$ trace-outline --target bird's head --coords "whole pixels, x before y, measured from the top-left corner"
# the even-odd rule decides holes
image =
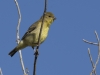
[[[48,22],[50,24],[56,19],[53,13],[50,12],[46,12],[45,14],[44,21]],[[40,18],[43,19],[43,16]]]

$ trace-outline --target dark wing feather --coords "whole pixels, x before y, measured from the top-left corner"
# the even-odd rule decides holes
[[[38,20],[37,22],[33,23],[29,28],[22,38],[22,41],[27,35],[27,34],[31,33],[34,29],[35,30],[39,22]]]

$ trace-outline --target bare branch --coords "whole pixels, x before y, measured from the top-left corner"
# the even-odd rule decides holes
[[[83,40],[83,41],[90,44],[97,45],[98,47],[98,43],[96,43],[90,42],[84,39]]]
[[[95,65],[94,64],[92,58],[89,47],[88,50],[88,52],[90,59],[93,69]],[[95,69],[93,73],[96,75],[96,71]]]
[[[98,58],[100,59],[100,41],[99,41]],[[98,61],[99,61],[99,60]]]
[[[0,67],[0,75],[3,75],[2,70]]]
[[[97,45],[98,47],[98,56],[95,64],[93,63],[91,54],[90,53],[90,49],[88,47],[88,52],[90,59],[93,69],[91,73],[89,74],[92,75],[94,73],[96,75],[96,68],[100,58],[100,43],[98,35],[96,31],[95,32],[95,33],[98,43],[89,42],[89,41],[83,39],[83,41],[90,44]]]
[[[100,43],[98,35],[96,31],[95,30],[95,34],[99,45],[98,46],[98,56],[96,61],[95,66],[92,71],[93,72],[95,70],[100,58]]]
[[[36,64],[38,56],[35,55],[34,62],[34,64],[33,75],[36,75]]]
[[[17,0],[14,0],[17,8],[19,17],[18,21],[17,30],[17,43],[18,45],[20,41],[19,38],[20,40],[19,35],[19,30],[21,19],[21,14],[19,6]],[[21,50],[19,50],[20,60],[22,68],[24,75],[27,75],[25,71],[24,63],[23,62]]]
[[[27,67],[25,71],[26,73],[26,75],[29,75],[29,71]]]
[[[100,55],[98,55],[98,57],[96,61],[95,65],[91,73],[89,74],[91,75],[93,75],[91,74],[95,71],[100,58]]]
[[[95,34],[98,42],[99,44],[99,38],[97,32],[95,30]]]
[[[35,55],[34,64],[33,75],[36,75],[36,63],[38,56],[38,52],[40,44],[40,39],[42,31],[44,21],[45,13],[47,9],[47,0],[45,0],[45,4],[44,9],[42,21],[40,29],[39,37],[38,38],[38,44],[36,48],[36,51],[34,55]]]
[[[91,74],[92,75],[93,72],[95,71],[100,58],[100,41],[99,44],[99,51],[97,59],[94,67],[91,73]]]

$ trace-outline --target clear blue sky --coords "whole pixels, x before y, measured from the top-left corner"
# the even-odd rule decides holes
[[[94,62],[96,61],[98,49],[96,46],[85,43],[82,40],[83,38],[93,42],[97,42],[94,34],[95,29],[98,33],[98,34],[100,38],[100,0],[48,0],[48,4],[47,11],[53,12],[57,19],[55,21],[52,25],[50,29],[48,37],[44,43],[40,46],[39,53],[40,54],[38,58],[37,65],[37,75],[89,75],[92,69],[92,64],[91,66],[90,60],[88,54],[87,48],[89,47],[91,49],[91,53],[93,57]],[[19,57],[19,53],[15,54],[15,56],[11,58],[8,54],[17,44],[16,43],[16,28],[18,20],[18,15],[15,3],[14,4],[14,0],[0,0],[0,30],[1,34],[0,43],[0,66],[2,69],[4,75],[23,75],[23,73],[21,67]],[[20,29],[20,38],[22,37],[27,30],[28,28],[31,24],[39,19],[43,13],[44,7],[44,0],[18,0],[22,16],[22,19]],[[32,75],[33,71],[33,67],[34,55],[33,51],[31,47],[26,47],[28,48],[23,49],[22,53],[25,66],[25,67],[29,69],[29,74]],[[99,63],[96,70],[98,75],[100,74],[100,61]]]

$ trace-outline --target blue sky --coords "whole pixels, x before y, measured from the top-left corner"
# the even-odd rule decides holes
[[[87,48],[89,48],[91,49],[91,53],[94,61],[95,62],[97,57],[98,47],[96,46],[85,43],[82,40],[83,38],[90,41],[95,42],[97,42],[94,32],[95,30],[99,33],[98,34],[100,38],[100,0],[48,0],[47,12],[48,11],[53,12],[56,17],[57,18],[50,28],[49,34],[47,39],[46,40],[40,47],[39,51],[39,55],[37,63],[37,75],[89,75],[92,69],[92,64],[91,66],[90,60],[88,54]],[[18,20],[18,15],[15,3],[14,4],[14,0],[0,0],[0,30],[1,34],[0,47],[0,66],[2,69],[4,75],[23,75],[23,73],[21,67],[19,57],[19,53],[15,54],[15,56],[11,58],[8,54],[17,44],[16,43],[16,28]],[[44,7],[44,0],[23,0],[25,1],[18,0],[22,16],[22,19],[20,29],[20,38],[22,37],[27,30],[28,28],[31,24],[39,19],[43,13]],[[29,74],[32,75],[33,71],[33,67],[34,55],[33,51],[31,47],[28,47],[22,50],[22,51],[25,67],[29,69]],[[98,75],[100,74],[100,61],[99,63],[96,70],[97,74]]]

